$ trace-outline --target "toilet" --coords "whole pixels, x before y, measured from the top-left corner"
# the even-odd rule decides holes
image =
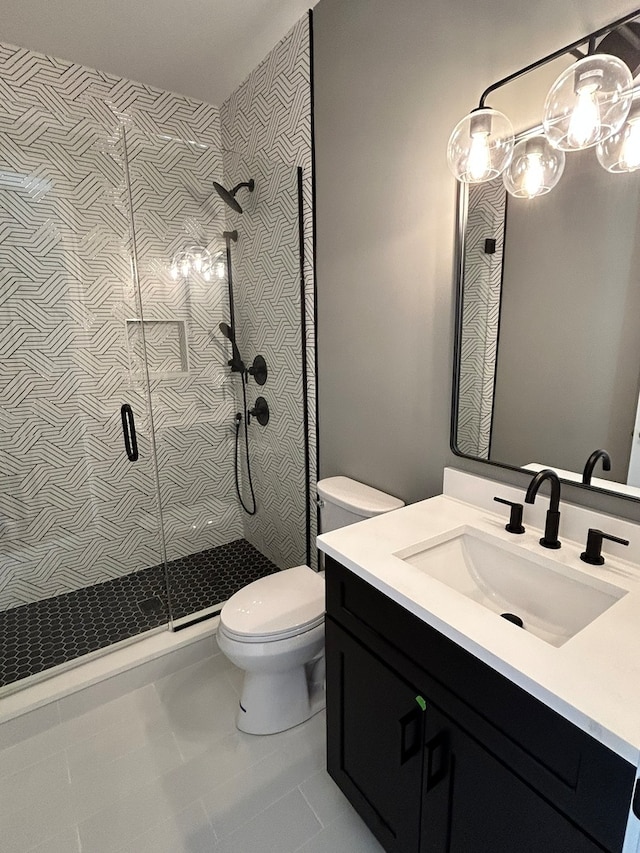
[[[252,734],[271,734],[291,728],[305,721],[325,706],[324,673],[324,625],[325,593],[323,572],[318,573],[303,565],[281,571],[255,581],[231,596],[221,610],[217,639],[220,650],[245,673],[237,720],[237,729]],[[326,532],[405,506],[403,501],[344,476],[337,476],[318,481],[317,488],[320,510],[320,530]]]

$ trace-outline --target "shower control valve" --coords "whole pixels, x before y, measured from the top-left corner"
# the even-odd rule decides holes
[[[254,358],[252,366],[246,372],[253,377],[257,384],[261,386],[264,385],[267,379],[268,372],[266,362],[263,356],[258,355]]]
[[[264,397],[259,397],[257,398],[253,408],[248,411],[248,422],[250,422],[251,417],[255,417],[261,426],[265,426],[268,424],[270,415],[268,404]]]

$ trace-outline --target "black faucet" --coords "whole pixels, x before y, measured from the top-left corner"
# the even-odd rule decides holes
[[[611,460],[609,455],[604,449],[596,449],[589,457],[585,465],[582,477],[582,484],[591,485],[591,479],[593,471],[598,459],[602,459],[602,466],[604,471],[611,471]]]
[[[551,549],[557,549],[562,546],[558,538],[558,533],[560,518],[559,506],[561,485],[557,473],[550,469],[543,469],[536,474],[530,483],[525,496],[525,503],[533,504],[541,484],[546,480],[550,480],[551,491],[549,511],[547,511],[544,535],[539,541],[542,546]]]

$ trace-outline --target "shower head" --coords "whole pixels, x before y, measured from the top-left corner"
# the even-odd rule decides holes
[[[223,336],[227,338],[230,342],[234,343],[234,336],[230,326],[226,323],[222,322],[219,325],[219,329]]]
[[[236,344],[233,329],[226,323],[223,322],[219,324],[219,329],[223,336],[228,339],[232,347],[232,358],[228,363],[231,368],[232,372],[246,373],[246,368],[243,362]]]
[[[230,190],[228,190],[216,181],[213,181],[214,188],[218,194],[228,206],[238,213],[243,214],[243,209],[235,198],[237,191],[242,188],[247,188],[249,192],[253,192],[255,185],[254,179],[251,179],[246,182],[242,182],[238,184]]]

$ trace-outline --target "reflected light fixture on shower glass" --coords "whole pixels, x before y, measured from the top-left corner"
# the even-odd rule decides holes
[[[195,274],[199,275],[207,282],[211,281],[214,275],[218,277],[219,254],[214,260],[206,247],[193,245],[175,254],[170,265],[170,275],[173,280],[186,279]]]
[[[563,151],[553,148],[545,137],[541,135],[522,140],[516,144],[511,161],[503,175],[503,182],[506,189],[513,197],[530,199],[548,193],[558,182],[564,170],[566,157]]]
[[[628,114],[632,97],[632,77],[628,66],[620,59],[608,54],[594,54],[582,58],[569,67],[556,79],[547,96],[544,107],[543,122],[545,134],[553,146],[565,151],[580,150],[594,146],[616,133],[622,126]]]
[[[498,177],[504,170],[510,161],[514,144],[514,132],[510,121],[504,114],[496,110],[485,108],[475,110],[463,118],[455,127],[449,139],[447,150],[447,158],[449,167],[456,179],[464,183],[482,183]]]

